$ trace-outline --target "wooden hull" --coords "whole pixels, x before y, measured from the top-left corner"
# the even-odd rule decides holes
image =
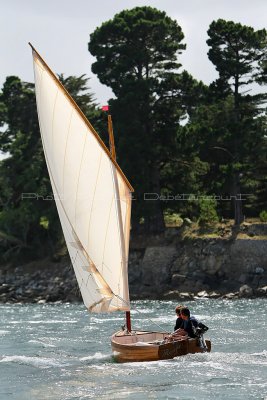
[[[190,339],[161,344],[167,333],[157,332],[133,332],[130,334],[126,334],[121,331],[114,334],[111,339],[111,343],[114,359],[119,362],[133,362],[152,361],[163,360],[185,355],[189,353],[198,353],[203,351],[198,344],[197,339]],[[205,340],[209,353],[211,349],[211,344],[210,340]]]

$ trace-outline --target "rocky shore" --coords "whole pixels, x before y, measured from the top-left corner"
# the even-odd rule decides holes
[[[195,238],[191,229],[189,236],[185,235],[184,227],[166,230],[165,234],[155,238],[140,238],[132,241],[129,263],[129,281],[133,298],[178,299],[190,299],[198,297],[219,298],[265,297],[267,293],[267,223],[243,224],[238,232],[228,228],[221,229],[221,234],[200,236],[198,231]]]
[[[63,302],[77,302],[81,301],[80,293],[77,284],[73,269],[68,258],[66,258],[56,263],[52,262],[48,259],[34,262],[14,268],[7,267],[2,269],[0,273],[0,303],[15,303],[19,302],[24,303],[41,303],[62,301]]]
[[[198,298],[224,298],[228,299],[262,297],[267,297],[267,224],[248,225],[240,237],[225,234],[221,237],[182,237],[182,230],[178,228],[169,228],[163,235],[153,237],[141,236],[132,240],[129,258],[129,282],[131,299],[145,299],[186,300]],[[0,272],[0,302],[4,303],[31,302],[35,303],[58,302],[80,302],[81,298],[73,270],[68,257],[64,257],[54,262],[48,259],[36,261],[15,268],[9,265],[2,266]]]

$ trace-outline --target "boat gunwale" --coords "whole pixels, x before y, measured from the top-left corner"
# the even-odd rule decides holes
[[[144,342],[144,345],[140,344],[143,342],[139,342],[138,346],[136,346],[136,343],[121,343],[117,341],[116,342],[116,338],[128,337],[132,337],[141,336],[152,334],[159,334],[163,336],[162,341],[165,335],[169,334],[167,333],[169,332],[149,331],[137,331],[133,333],[135,334],[127,333],[123,333],[123,331],[118,331],[111,336],[111,344],[113,344],[119,346],[127,347],[140,348],[145,348],[147,349],[153,347],[159,347],[168,343],[157,344],[155,343]]]
[[[126,347],[135,347],[133,348],[139,347],[143,347],[148,348],[153,346],[157,346],[158,347],[177,343],[182,342],[188,342],[188,343],[192,342],[196,340],[196,338],[193,338],[189,337],[185,340],[175,340],[171,342],[168,342],[159,344],[149,343],[150,345],[151,346],[147,346],[147,344],[141,345],[140,343],[137,347],[135,343],[119,343],[118,341],[114,340],[116,337],[132,337],[138,335],[144,335],[154,333],[158,333],[164,335],[169,333],[167,332],[151,331],[147,331],[141,332],[143,331],[137,331],[137,332],[133,334],[129,333],[123,333],[123,331],[118,331],[111,336],[111,344],[115,344],[116,345]],[[212,341],[208,338],[204,341],[210,342]],[[148,343],[149,342],[144,342],[144,343]],[[121,333],[121,335],[117,334]]]

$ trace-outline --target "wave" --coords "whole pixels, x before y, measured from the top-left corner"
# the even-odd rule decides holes
[[[97,352],[93,355],[92,355],[80,358],[80,361],[92,362],[99,361],[97,362],[102,362],[111,361],[112,359],[112,355],[110,354],[104,354],[100,352]]]
[[[58,360],[47,358],[35,357],[23,356],[15,355],[13,356],[3,356],[3,357],[0,361],[0,363],[15,363],[24,365],[33,366],[39,368],[60,367],[67,364],[60,363]]]
[[[265,349],[260,353],[241,353],[237,352],[229,353],[217,352],[194,354],[187,355],[188,360],[197,361],[208,364],[211,368],[215,369],[226,370],[230,371],[236,367],[236,365],[267,365],[267,360],[266,362],[267,351]]]
[[[65,323],[69,324],[73,324],[77,323],[77,320],[30,320],[26,321],[10,321],[10,324],[46,324],[65,324]]]
[[[10,331],[6,330],[0,330],[0,335],[7,335],[5,334],[10,333]]]
[[[253,353],[250,355],[254,356],[258,356],[267,357],[267,350],[263,350],[262,352],[258,353]]]
[[[44,347],[56,347],[55,345],[43,342],[44,341],[36,340],[29,340],[28,343],[39,344],[43,346]]]
[[[103,323],[111,321],[121,321],[121,323],[123,322],[123,318],[121,317],[106,317],[106,315],[102,315],[104,316],[102,318],[96,317],[91,317],[90,320],[91,324],[92,322],[95,323]]]

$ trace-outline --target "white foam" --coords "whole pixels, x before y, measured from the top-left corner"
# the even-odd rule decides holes
[[[5,356],[0,360],[0,364],[5,362],[10,363],[16,363],[20,364],[33,366],[39,368],[60,367],[64,365],[56,360],[47,358],[35,357],[21,356],[16,355],[12,356]]]
[[[29,340],[28,343],[40,344],[41,345],[44,347],[56,347],[55,345],[43,342],[39,340]]]
[[[123,318],[119,317],[110,317],[110,318],[103,315],[103,317],[101,318],[95,317],[91,317],[90,320],[91,324],[92,322],[99,323],[104,323],[108,321],[119,321],[123,322]]]
[[[11,321],[10,324],[60,324],[64,323],[69,324],[73,324],[77,323],[77,320],[30,320],[28,321]]]
[[[267,357],[267,350],[263,350],[262,352],[258,353],[252,353],[253,356],[260,356]]]
[[[0,335],[4,335],[10,332],[11,331],[5,330],[0,330]]]
[[[138,309],[134,310],[135,309],[131,310],[131,314],[140,314],[138,315],[143,314],[153,314],[154,312],[154,310],[148,309]]]
[[[96,360],[101,361],[106,360],[111,358],[111,355],[109,354],[105,354],[98,352],[97,352],[93,355],[80,358],[80,361],[94,361]]]

